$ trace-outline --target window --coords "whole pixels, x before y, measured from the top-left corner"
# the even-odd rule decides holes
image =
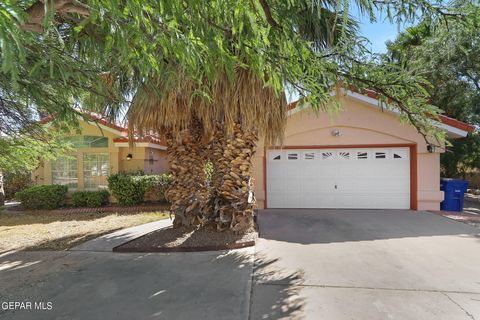
[[[368,159],[368,153],[366,152],[357,152],[357,159]]]
[[[105,189],[108,187],[107,178],[110,171],[109,154],[105,153],[97,153],[93,154],[91,153],[89,154],[84,154],[83,159],[84,186],[85,190]]]
[[[350,153],[348,152],[339,152],[339,158],[345,160],[351,159],[350,158]]]
[[[69,191],[74,190],[78,188],[77,165],[77,158],[62,157],[55,160],[51,162],[52,180],[53,184],[65,185],[68,187]]]
[[[290,160],[297,160],[298,158],[298,154],[296,153],[288,153],[287,159]]]
[[[72,144],[73,147],[78,148],[104,148],[108,147],[108,139],[107,137],[97,136],[73,136],[75,137],[70,137],[66,138],[66,141]]]
[[[333,159],[333,153],[331,152],[322,152],[322,159],[324,160]]]
[[[307,160],[314,160],[315,158],[315,153],[313,152],[305,152],[304,155],[304,159]]]
[[[386,157],[386,153],[384,152],[375,152],[375,158],[378,159],[385,159]]]

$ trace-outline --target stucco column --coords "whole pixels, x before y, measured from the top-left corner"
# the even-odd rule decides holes
[[[77,156],[77,176],[78,190],[84,190],[84,182],[83,159],[83,152],[78,152],[76,156]]]

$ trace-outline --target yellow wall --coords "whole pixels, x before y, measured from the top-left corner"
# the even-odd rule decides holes
[[[103,127],[101,128],[95,124],[88,123],[81,121],[80,126],[80,132],[72,132],[71,136],[83,135],[100,136],[104,136],[108,138],[108,148],[78,148],[72,155],[77,157],[77,164],[79,169],[77,170],[78,184],[78,190],[84,189],[83,169],[83,154],[88,153],[108,153],[110,158],[110,174],[121,172],[127,172],[144,171],[148,174],[153,174],[168,171],[168,165],[166,165],[166,152],[161,150],[143,147],[116,147],[113,139],[121,137],[121,136]],[[32,172],[32,178],[36,184],[52,184],[51,161],[45,161],[37,169]],[[149,161],[145,161],[148,157],[150,150],[154,151],[154,159],[158,159],[150,166]],[[133,159],[128,162],[125,157],[130,153],[133,155]]]
[[[136,172],[144,170],[145,160],[145,147],[124,147],[120,149],[120,172]],[[133,155],[131,160],[127,160],[127,155],[129,154]]]

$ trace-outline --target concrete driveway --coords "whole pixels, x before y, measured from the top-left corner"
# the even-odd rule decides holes
[[[409,319],[416,320],[434,319],[439,320],[480,319],[480,246],[479,229],[429,213],[395,210],[322,210],[271,209],[259,211],[258,221],[262,235],[256,248],[256,261],[252,294],[251,319],[366,319]]]
[[[257,247],[228,252],[127,254],[108,252],[108,248],[93,241],[94,247],[82,246],[82,251],[0,253],[0,319],[209,319],[324,319],[329,320],[358,319],[379,320],[400,319],[429,320],[480,319],[480,239],[476,237],[477,229],[433,214],[421,212],[373,210],[263,210],[259,212],[260,237]],[[31,302],[30,309],[9,310],[8,302]],[[116,242],[108,237],[107,245]]]

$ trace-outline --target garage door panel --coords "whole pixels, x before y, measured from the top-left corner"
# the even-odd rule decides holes
[[[409,208],[410,198],[410,175],[409,148],[355,148],[353,149],[339,149],[270,151],[267,155],[267,196],[268,206],[272,208],[404,208]]]

